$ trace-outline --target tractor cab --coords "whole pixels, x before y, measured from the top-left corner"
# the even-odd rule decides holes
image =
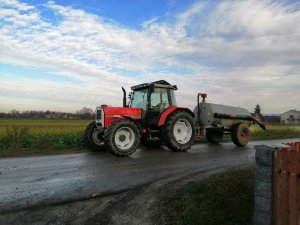
[[[176,100],[174,91],[178,89],[176,85],[172,85],[164,80],[160,80],[152,83],[146,83],[138,85],[131,87],[132,92],[130,94],[130,100],[129,107],[134,108],[142,108],[142,119],[144,123],[151,127],[157,126],[158,121],[162,112],[171,106],[176,106]]]

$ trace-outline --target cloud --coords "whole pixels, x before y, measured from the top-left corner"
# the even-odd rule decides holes
[[[263,112],[282,112],[291,108],[299,108],[300,84],[299,68],[300,62],[300,15],[299,4],[279,1],[202,1],[194,3],[191,7],[172,18],[162,21],[154,18],[144,22],[139,30],[126,27],[109,19],[70,7],[62,6],[50,1],[41,7],[54,13],[55,22],[45,18],[42,8],[12,0],[0,0],[0,4],[5,6],[0,13],[0,19],[3,25],[0,29],[0,62],[18,67],[23,66],[39,69],[55,71],[55,75],[79,80],[80,84],[53,82],[49,82],[43,79],[33,80],[24,76],[20,82],[16,83],[14,78],[0,77],[1,96],[67,102],[66,108],[70,108],[73,103],[91,106],[104,102],[120,106],[121,98],[120,86],[130,87],[135,84],[161,79],[165,79],[179,86],[178,99],[181,104],[193,109],[197,92],[204,91],[209,92],[209,100],[221,103],[241,106],[252,110],[257,103],[261,104]],[[177,72],[189,70],[189,74]],[[285,104],[274,104],[280,100]]]
[[[0,3],[2,5],[7,6],[11,8],[16,9],[19,11],[28,11],[32,9],[34,9],[34,7],[32,6],[27,5],[29,4],[18,2],[20,1],[14,0],[1,0]]]

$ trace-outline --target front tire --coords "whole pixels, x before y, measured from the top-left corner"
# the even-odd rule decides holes
[[[92,121],[85,129],[84,131],[83,140],[86,147],[93,151],[100,151],[105,149],[104,144],[103,136],[104,132],[96,129],[97,128],[96,125],[95,121]]]
[[[234,125],[233,126],[231,130],[231,138],[234,144],[238,146],[243,146],[247,145],[250,139],[250,134],[248,125],[247,125],[243,123],[238,123]]]
[[[185,151],[190,148],[193,143],[195,134],[195,125],[192,117],[188,112],[182,111],[176,111],[171,115],[170,115],[165,123],[162,132],[164,144],[171,150],[177,152],[181,152]]]
[[[138,147],[140,139],[140,135],[139,130],[135,123],[129,120],[118,120],[109,126],[104,136],[104,140],[106,148],[114,155],[120,157],[128,156],[129,155],[136,151],[137,146]]]

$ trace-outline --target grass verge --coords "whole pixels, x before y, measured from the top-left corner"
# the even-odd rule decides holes
[[[198,182],[193,182],[186,185],[183,189],[179,190],[167,201],[166,206],[167,211],[166,214],[168,218],[169,224],[186,225],[215,225],[219,224],[226,225],[248,225],[253,224],[254,192],[254,168],[248,168],[235,171],[225,172],[225,173],[214,175]]]
[[[251,136],[251,140],[260,140],[277,139],[296,138],[300,138],[300,126],[286,126],[280,125],[282,126],[269,125],[265,126],[268,128],[266,130],[262,130],[259,126],[255,125],[250,127]]]

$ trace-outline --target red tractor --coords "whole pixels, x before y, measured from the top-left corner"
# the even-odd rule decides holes
[[[86,128],[84,132],[84,141],[86,146],[90,149],[96,151],[106,148],[114,155],[119,156],[127,156],[133,153],[141,142],[147,146],[158,146],[164,143],[170,150],[179,152],[184,151],[190,148],[193,143],[195,135],[195,130],[194,115],[192,111],[184,107],[176,107],[175,91],[178,87],[162,80],[151,83],[146,83],[131,87],[132,91],[129,95],[130,103],[126,104],[126,91],[122,88],[124,94],[123,99],[123,107],[108,107],[105,105],[96,108],[96,120],[90,123]]]
[[[96,119],[87,126],[84,132],[84,143],[90,150],[97,151],[106,148],[115,156],[127,156],[133,153],[136,149],[140,142],[149,147],[159,146],[163,144],[173,151],[180,152],[185,151],[191,147],[195,138],[206,136],[206,140],[211,143],[216,144],[222,141],[224,135],[229,135],[236,146],[245,146],[249,141],[250,134],[249,129],[251,122],[256,123],[263,129],[265,129],[264,125],[251,116],[247,110],[242,108],[210,103],[205,102],[206,94],[198,94],[197,99],[197,104],[193,112],[187,108],[177,106],[175,96],[176,85],[172,85],[162,79],[155,82],[142,84],[131,87],[132,91],[129,95],[130,103],[126,104],[126,92],[123,87],[123,107],[108,107],[105,105],[96,108]],[[202,102],[199,101],[201,96]]]

